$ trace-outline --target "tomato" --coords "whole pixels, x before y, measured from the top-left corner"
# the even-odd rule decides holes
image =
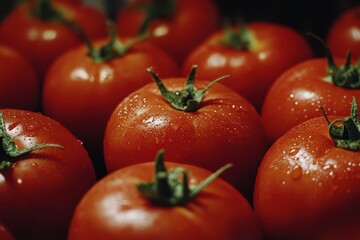
[[[216,4],[210,0],[164,0],[152,0],[154,1],[135,0],[119,11],[116,20],[118,31],[121,36],[135,36],[140,32],[142,27],[149,32],[152,42],[156,43],[172,56],[181,64],[186,55],[210,34],[214,31],[219,28],[220,17]],[[147,25],[143,22],[150,21]]]
[[[0,239],[5,240],[15,240],[15,238],[13,236],[5,226],[2,226],[4,225],[0,223]]]
[[[98,158],[102,157],[103,147],[103,137],[107,121],[114,109],[120,101],[133,91],[152,81],[151,77],[146,71],[146,67],[153,66],[160,73],[167,77],[179,75],[179,70],[174,60],[161,49],[148,42],[144,42],[136,43],[128,49],[122,52],[134,39],[120,39],[123,43],[122,47],[109,52],[119,52],[113,56],[105,56],[99,59],[95,56],[88,56],[88,47],[84,46],[69,51],[58,58],[50,68],[44,82],[43,91],[43,110],[45,114],[57,120],[73,132],[77,137],[83,141],[85,146],[93,157],[94,161],[99,163],[98,169],[103,168],[98,174],[103,175],[104,167]],[[105,46],[106,41],[101,40],[95,43],[94,48]],[[118,47],[119,42],[115,42]]]
[[[74,22],[81,26],[86,34],[92,39],[94,39],[106,36],[105,16],[99,11],[91,7],[72,4],[72,5],[59,2],[53,2],[53,8],[47,9],[45,6],[42,13],[46,15],[42,19],[31,14],[31,12],[34,6],[30,4],[22,4],[16,7],[3,21],[0,27],[0,41],[16,49],[26,57],[33,65],[36,71],[42,79],[51,63],[58,56],[65,51],[83,42],[81,34],[77,33],[70,27],[66,24],[62,22],[62,17]],[[40,1],[44,3],[49,3],[46,1]]]
[[[360,58],[360,6],[354,6],[343,13],[335,19],[328,32],[327,43],[332,52],[334,56],[340,57],[344,57],[348,51],[351,51],[353,59],[356,60]]]
[[[7,46],[0,44],[0,92],[0,108],[16,108],[36,111],[40,109],[40,84],[39,79],[31,65],[25,57],[15,50]]]
[[[350,99],[354,96],[360,98],[360,92],[358,84],[360,79],[356,72],[360,70],[358,65],[349,66],[349,70],[344,69],[345,61],[343,58],[334,60],[338,70],[333,70],[329,67],[328,58],[318,58],[302,62],[289,69],[277,79],[268,92],[264,102],[261,115],[269,140],[273,142],[292,127],[301,123],[311,118],[322,116],[322,112],[320,111],[320,107],[324,107],[329,115],[344,115],[349,112],[350,104]],[[344,78],[331,74],[339,71],[344,73],[339,75],[346,77],[349,72],[354,72],[353,80],[348,79],[355,86],[339,86]],[[339,84],[335,83],[339,80]]]
[[[360,195],[360,167],[359,140],[355,135],[359,136],[359,129],[358,108],[352,111],[352,116],[340,121],[333,122],[328,126],[325,117],[313,118],[291,129],[276,141],[265,155],[258,172],[254,193],[254,202],[255,212],[259,219],[268,239],[358,239],[360,235],[359,229],[360,223],[360,209],[359,205]],[[344,137],[333,133],[344,133]],[[330,120],[341,118],[333,116]],[[329,127],[332,133],[329,135]]]
[[[195,78],[195,68],[193,68],[187,80],[183,77],[173,78],[164,78],[163,85],[170,91],[172,96],[183,96],[183,99],[174,99],[176,103],[187,103],[192,109],[178,110],[164,98],[157,87],[156,83],[150,83],[132,93],[117,106],[110,117],[105,131],[104,144],[105,163],[108,171],[112,172],[119,168],[146,161],[144,156],[155,155],[159,148],[164,148],[171,161],[188,164],[193,164],[214,171],[224,164],[229,162],[235,165],[223,174],[224,179],[228,181],[243,193],[246,197],[251,198],[254,180],[258,166],[266,150],[267,146],[262,124],[259,116],[251,104],[235,92],[219,83],[208,89],[201,100],[192,99],[193,94],[197,96],[201,93],[192,88],[204,89],[208,84],[208,80],[198,80],[196,86],[188,83]],[[186,80],[186,89],[181,90]]]
[[[185,74],[190,68],[194,64],[198,65],[198,76],[201,78],[212,78],[219,75],[231,75],[223,83],[234,90],[247,99],[254,105],[257,110],[260,110],[266,93],[276,78],[288,68],[301,61],[312,57],[312,52],[310,46],[303,36],[288,27],[277,24],[265,22],[253,22],[243,26],[220,30],[214,33],[189,54],[183,65],[183,73]]]
[[[244,197],[229,184],[220,178],[216,179],[194,196],[192,195],[211,172],[193,165],[188,165],[169,162],[164,166],[157,162],[156,169],[158,180],[153,183],[155,163],[143,163],[132,165],[114,172],[99,181],[83,198],[77,207],[73,217],[69,233],[69,240],[94,239],[175,239],[261,239],[261,233],[252,209]],[[156,197],[149,199],[145,193],[156,184],[158,191],[151,191]],[[181,176],[187,174],[188,183],[185,188]],[[170,188],[170,196],[161,193]],[[171,206],[164,206],[164,202],[171,203]],[[186,194],[186,189],[190,190],[190,194]],[[163,179],[159,174],[166,175]],[[159,202],[153,201],[159,198]],[[176,187],[178,191],[174,192]]]
[[[70,132],[57,122],[41,114],[22,110],[4,109],[0,111],[3,115],[0,119],[4,121],[0,123],[2,146],[0,168],[0,220],[9,229],[16,239],[65,239],[73,211],[83,195],[95,182],[96,178],[90,158],[82,145]],[[33,151],[18,154],[19,151],[24,151],[36,147]],[[55,144],[50,146],[46,146],[36,149],[43,144]]]

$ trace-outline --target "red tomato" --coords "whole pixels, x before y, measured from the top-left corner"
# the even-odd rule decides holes
[[[0,239],[3,240],[15,240],[15,238],[14,237],[4,225],[0,223]]]
[[[41,78],[43,78],[48,68],[54,59],[66,50],[83,42],[81,36],[65,24],[55,20],[43,20],[30,14],[32,4],[21,4],[12,11],[3,21],[0,27],[0,41],[16,49],[28,58]],[[53,3],[55,10],[59,12],[66,18],[79,24],[88,36],[93,39],[106,36],[105,16],[99,11],[93,8],[87,6],[73,5],[57,2]]]
[[[328,125],[324,117],[318,117],[307,121],[293,128],[277,140],[265,155],[258,172],[254,193],[254,205],[256,214],[260,220],[267,239],[360,239],[360,209],[359,205],[360,197],[360,155],[358,151],[347,150],[336,146],[329,134]],[[359,134],[359,120],[356,120],[355,134]],[[358,114],[357,108],[354,113]]]
[[[165,206],[151,201],[139,192],[139,184],[151,185],[146,184],[154,179],[154,163],[143,163],[134,165],[115,171],[99,181],[83,198],[77,207],[72,221],[69,233],[69,240],[78,240],[105,239],[109,240],[122,238],[127,239],[261,239],[261,233],[252,209],[243,196],[228,183],[218,177],[196,196],[179,205],[171,206]],[[169,169],[166,186],[171,186],[170,177],[175,178],[181,185],[180,174],[169,171],[187,171],[191,193],[193,187],[198,185],[212,173],[207,170],[191,165],[172,163],[166,163]]]
[[[211,79],[216,76],[230,74],[229,78],[222,82],[246,98],[254,105],[257,110],[260,110],[262,104],[266,93],[272,84],[280,74],[293,65],[312,56],[312,52],[310,46],[301,35],[288,27],[272,23],[260,22],[254,22],[246,25],[246,29],[233,29],[228,31],[224,29],[216,32],[189,54],[183,65],[183,72],[185,75],[193,64],[198,65],[198,75],[200,78]],[[223,43],[232,31],[232,37],[238,39],[230,46]],[[243,46],[235,46],[238,44],[243,44]]]
[[[322,116],[320,107],[324,107],[329,115],[344,115],[348,114],[350,107],[350,101],[353,96],[360,98],[360,91],[357,86],[353,89],[337,86],[332,82],[328,65],[328,60],[325,58],[318,58],[305,61],[296,65],[289,69],[278,78],[268,92],[263,105],[261,116],[269,139],[273,142],[292,127],[312,118]],[[335,63],[342,69],[345,59],[335,59]],[[356,71],[360,67],[352,66],[352,71]],[[356,80],[355,76],[354,83],[358,82],[360,79]]]
[[[133,91],[152,81],[151,76],[146,72],[146,68],[153,65],[160,73],[167,77],[179,75],[179,70],[174,60],[161,49],[148,42],[142,42],[134,45],[124,53],[111,59],[98,62],[88,55],[88,48],[84,46],[72,50],[64,54],[56,60],[49,70],[43,86],[43,110],[45,114],[59,121],[83,141],[85,146],[94,157],[92,159],[102,156],[103,147],[102,146],[104,133],[107,121],[114,109],[120,101]],[[94,44],[97,47],[104,45],[105,41],[100,41]],[[125,43],[132,40],[123,40]]]
[[[251,198],[254,180],[258,166],[267,148],[262,124],[256,111],[251,104],[242,97],[230,89],[218,83],[212,86],[206,93],[197,111],[189,112],[177,110],[169,104],[161,94],[155,83],[151,83],[134,92],[122,101],[113,112],[110,118],[105,132],[104,145],[105,164],[109,172],[130,165],[147,161],[143,156],[155,155],[159,148],[164,148],[171,161],[196,165],[214,171],[226,163],[233,163],[234,167],[224,173],[224,178],[239,189],[246,197]],[[169,91],[181,91],[186,78],[166,78],[163,82]],[[195,84],[198,89],[204,88],[209,82],[200,80]],[[183,91],[180,95],[187,95]]]
[[[341,14],[333,23],[328,32],[327,43],[332,52],[334,56],[340,57],[344,57],[348,51],[351,51],[353,59],[356,60],[360,58],[360,6],[356,6],[349,9]]]
[[[31,65],[24,56],[23,56],[15,50],[5,45],[0,45],[0,108],[16,108],[37,111],[40,109],[40,84],[39,79]]]
[[[69,224],[76,205],[85,192],[95,183],[96,179],[91,161],[82,145],[70,132],[57,122],[43,115],[37,113],[19,110],[3,109],[4,125],[1,125],[2,153],[0,175],[0,218],[2,223],[7,226],[16,239],[65,239]],[[9,153],[5,154],[5,143],[21,150],[44,144],[60,144],[63,148],[52,146],[37,149],[19,156],[10,157]],[[13,145],[9,144],[9,139],[13,140]]]
[[[152,41],[164,49],[177,60],[180,65],[187,54],[210,34],[214,31],[219,28],[220,17],[215,3],[210,0],[172,0],[168,1],[148,0],[136,0],[131,2],[128,6],[120,10],[116,20],[119,32],[121,36],[134,36],[138,34],[147,16],[146,10],[142,7],[145,3],[150,8],[155,7],[154,11],[158,11],[158,15],[149,23],[147,30],[150,34]],[[165,5],[165,10],[163,9]]]

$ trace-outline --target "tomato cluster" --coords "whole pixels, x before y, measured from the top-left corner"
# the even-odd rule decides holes
[[[113,10],[114,14],[93,7],[80,0],[25,0],[14,3],[9,13],[0,20],[0,239],[68,239],[72,240],[115,239],[359,239],[360,217],[360,121],[358,107],[360,96],[360,22],[359,7],[350,8],[334,19],[323,39],[314,33],[309,36],[285,24],[257,19],[247,22],[243,19],[227,19],[216,0],[132,0]]]

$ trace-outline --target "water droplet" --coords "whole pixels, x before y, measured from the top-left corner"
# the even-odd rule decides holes
[[[297,165],[295,166],[294,166],[290,173],[290,174],[293,179],[300,179],[302,175],[302,167],[298,165]]]
[[[294,156],[298,153],[299,149],[297,148],[292,148],[288,153],[289,156]]]
[[[27,125],[26,128],[27,131],[31,131],[35,129],[35,126],[33,125]]]

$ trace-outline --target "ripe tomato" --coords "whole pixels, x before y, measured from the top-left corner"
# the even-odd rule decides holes
[[[261,115],[269,140],[273,142],[292,127],[312,118],[317,117],[322,115],[319,107],[324,107],[329,115],[344,115],[349,112],[350,104],[350,99],[354,96],[360,99],[360,92],[358,84],[360,77],[356,76],[360,66],[349,66],[344,69],[344,58],[334,60],[338,70],[329,68],[329,64],[327,58],[318,58],[302,62],[289,69],[277,79],[268,92],[264,102]],[[339,86],[331,81],[338,81],[340,85],[345,78],[350,82],[352,81],[354,86]],[[339,71],[344,72],[338,76],[331,76],[331,74]],[[346,76],[351,72],[354,74],[352,80]]]
[[[102,175],[104,170],[103,162],[95,160],[103,155],[103,137],[107,121],[114,109],[120,101],[133,91],[152,81],[151,76],[146,72],[146,68],[153,65],[160,73],[167,77],[179,75],[179,70],[174,60],[161,49],[148,42],[141,42],[135,44],[124,52],[120,49],[114,49],[113,53],[118,50],[119,54],[114,56],[106,57],[99,59],[88,55],[88,48],[84,46],[79,47],[64,54],[56,60],[49,70],[44,82],[43,91],[43,110],[45,114],[59,121],[76,135],[80,139],[84,142],[84,146],[88,149],[94,160],[100,175]],[[99,41],[94,44],[96,48],[105,45],[105,41]],[[122,39],[124,46],[130,43],[134,39]]]
[[[299,62],[312,56],[312,52],[310,46],[300,34],[288,27],[276,24],[264,22],[253,22],[238,28],[220,30],[214,33],[194,50],[189,55],[184,62],[183,67],[184,75],[193,64],[198,64],[198,75],[200,78],[211,79],[219,75],[231,75],[223,83],[231,88],[247,99],[254,105],[257,110],[260,110],[264,98],[267,91],[279,75],[291,66]]]
[[[1,223],[0,224],[0,239],[3,240],[15,240],[15,238],[13,236],[5,226]]]
[[[359,239],[360,213],[359,203],[360,199],[360,155],[358,151],[359,138],[353,138],[353,134],[358,136],[360,128],[357,109],[352,111],[354,116],[351,120],[356,131],[343,130],[339,121],[330,127],[332,133],[330,136],[328,125],[324,117],[313,118],[293,128],[277,140],[265,155],[258,172],[254,193],[254,203],[255,211],[264,229],[265,234],[268,239]],[[349,141],[358,148],[354,152],[337,146],[348,144]],[[334,137],[334,133],[343,131],[345,135]],[[346,118],[344,125],[350,124],[350,119]],[[331,120],[339,118],[332,116]],[[340,139],[346,139],[342,143]],[[331,135],[335,138],[332,141]],[[352,138],[356,141],[348,140]]]
[[[205,239],[261,239],[261,232],[250,206],[243,196],[228,183],[218,177],[197,194],[191,195],[199,189],[194,189],[202,183],[212,172],[192,165],[170,163],[166,164],[170,171],[166,170],[165,166],[157,161],[156,165],[152,163],[144,163],[132,165],[114,172],[99,181],[83,198],[77,207],[73,217],[69,233],[69,240],[114,239]],[[157,191],[151,191],[160,202],[154,202],[145,194],[141,194],[140,189],[146,192],[155,185],[159,187]],[[180,178],[182,174],[184,179],[187,174],[188,183],[185,188],[182,184],[185,180]],[[150,183],[154,177],[154,168],[156,168],[157,183]],[[164,194],[165,189],[170,190],[169,195]],[[170,202],[171,206],[163,205]],[[188,195],[186,189],[190,191]]]
[[[127,6],[119,11],[116,20],[119,32],[121,36],[134,36],[138,34],[143,26],[145,21],[149,20],[148,25],[143,29],[148,31],[151,37],[151,41],[157,44],[172,56],[181,64],[186,55],[204,39],[215,30],[219,28],[220,17],[215,3],[211,0],[159,0],[134,0]]]
[[[30,61],[42,80],[48,68],[54,59],[66,50],[75,46],[83,42],[82,37],[68,26],[59,20],[58,14],[71,21],[75,22],[82,27],[85,33],[92,39],[106,36],[105,16],[99,11],[93,8],[86,6],[82,6],[74,4],[67,4],[59,2],[54,2],[50,5],[54,8],[47,9],[45,6],[42,13],[46,15],[42,19],[40,16],[36,16],[31,12],[40,2],[49,4],[50,1],[37,1],[36,5],[26,3],[18,5],[3,21],[0,27],[0,41],[16,49],[24,55]]]
[[[96,178],[91,161],[85,150],[78,140],[67,130],[57,122],[41,114],[21,110],[1,109],[4,121],[1,125],[2,150],[0,166],[0,217],[1,221],[17,239],[65,239],[69,224],[76,205],[85,192],[95,183]],[[22,150],[44,144],[59,144],[62,148],[55,146],[43,147],[21,155],[11,157],[9,152],[5,151],[6,147]]]
[[[0,87],[0,108],[16,108],[36,111],[40,110],[40,84],[39,79],[31,65],[25,57],[15,50],[5,45],[0,45]]]
[[[356,60],[360,58],[360,6],[355,6],[342,13],[338,18],[334,20],[333,25],[329,28],[327,39],[327,43],[332,52],[334,56],[340,57],[344,57],[348,51],[351,51],[353,59]]]
[[[109,119],[104,138],[104,153],[107,170],[111,172],[126,166],[147,161],[143,156],[155,155],[159,148],[164,148],[172,161],[189,164],[193,164],[214,171],[224,164],[230,162],[235,166],[224,173],[223,177],[240,190],[246,197],[251,198],[254,180],[258,166],[267,148],[262,124],[256,111],[250,103],[232,90],[218,83],[207,90],[202,101],[195,101],[190,99],[194,89],[188,85],[185,90],[181,90],[184,84],[185,78],[165,78],[163,83],[169,91],[181,91],[172,94],[178,96],[185,96],[184,100],[179,98],[180,103],[191,101],[192,105],[200,104],[196,111],[189,112],[175,109],[161,94],[155,83],[150,83],[129,95],[116,108]],[[196,88],[201,89],[208,85],[208,81],[200,80],[196,84]],[[194,67],[188,79],[194,80],[195,72]]]

